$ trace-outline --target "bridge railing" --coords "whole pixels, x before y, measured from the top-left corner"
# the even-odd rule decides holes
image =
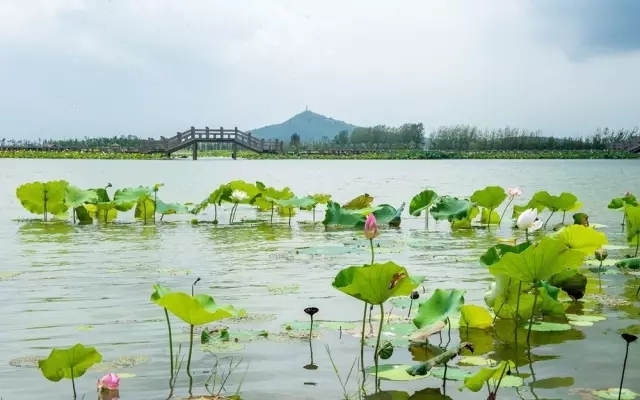
[[[143,147],[144,151],[159,151],[170,152],[186,144],[194,141],[211,142],[236,142],[255,151],[278,151],[283,145],[277,140],[269,140],[259,139],[252,136],[251,132],[242,132],[236,127],[232,129],[225,129],[223,126],[218,129],[212,129],[208,127],[201,129],[191,128],[184,132],[179,132],[174,136],[170,138],[161,137],[161,140],[150,139],[144,142]]]

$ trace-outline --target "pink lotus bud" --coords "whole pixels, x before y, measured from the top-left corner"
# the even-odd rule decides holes
[[[508,196],[513,197],[517,197],[523,194],[523,189],[519,187],[514,187],[516,188],[508,188],[507,191]]]
[[[120,378],[117,374],[111,373],[110,373],[98,380],[97,386],[99,390],[105,389],[108,390],[116,390],[119,388],[119,384]]]
[[[367,217],[365,223],[364,229],[365,237],[368,239],[373,239],[378,236],[379,233],[376,219],[373,213],[370,213]]]

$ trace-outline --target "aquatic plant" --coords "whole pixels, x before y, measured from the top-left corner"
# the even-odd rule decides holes
[[[331,196],[330,194],[322,193],[309,193],[309,197],[313,198],[315,200],[315,204],[312,207],[302,208],[308,211],[312,211],[313,223],[314,225],[316,222],[316,206],[319,204],[326,204],[331,200]]]
[[[420,296],[418,292],[416,291],[414,291],[409,295],[410,299],[410,303],[408,309],[409,310],[408,313],[407,318],[410,318],[414,300],[418,300]]]
[[[600,248],[594,252],[595,260],[599,261],[598,274],[599,289],[602,290],[601,279],[601,274],[603,267],[602,268],[603,262],[607,259],[608,255],[608,253],[605,248]]]
[[[75,385],[75,379],[82,377],[90,367],[102,361],[102,355],[93,347],[86,347],[79,343],[69,348],[63,349],[57,348],[52,350],[46,359],[38,361],[38,367],[45,378],[50,381],[54,382],[58,382],[62,379],[70,379],[72,384],[73,394],[74,400],[77,396]]]
[[[190,331],[189,346],[189,350],[187,358],[186,371],[189,378],[189,394],[192,395],[193,378],[190,370],[193,346],[194,327],[206,324],[227,318],[232,318],[240,316],[244,314],[244,310],[237,310],[231,306],[218,306],[211,296],[200,294],[192,296],[182,292],[168,292],[157,299],[155,303],[164,308],[189,325]]]
[[[488,400],[493,400],[497,399],[497,392],[504,377],[511,374],[511,369],[517,367],[513,361],[506,361],[502,360],[498,365],[491,367],[483,367],[473,375],[464,378],[464,384],[461,388],[466,388],[474,392],[479,392],[486,385],[487,389],[489,393]]]
[[[501,225],[501,223],[507,210],[515,198],[520,196],[523,194],[523,190],[519,187],[514,187],[516,188],[509,188],[507,189],[507,193],[509,200],[502,213],[499,220],[498,225]]]
[[[437,192],[428,189],[421,192],[416,195],[411,199],[409,209],[409,213],[413,216],[420,216],[420,214],[424,212],[425,218],[425,227],[428,228],[429,216],[429,212],[434,204],[438,197]]]
[[[443,220],[448,220],[453,228],[457,220],[465,223],[461,225],[470,225],[471,220],[478,212],[477,208],[475,208],[472,202],[466,199],[458,199],[458,198],[444,195],[438,198],[436,204],[431,209],[431,215],[436,221]]]
[[[309,340],[310,342],[312,338],[313,326],[313,319],[314,315],[320,310],[316,307],[309,307],[304,309],[304,311],[310,318],[309,336]]]
[[[637,340],[639,338],[635,335],[627,333],[624,333],[620,336],[626,341],[625,355],[623,363],[623,367],[622,371],[620,384],[619,386],[618,399],[620,400],[623,388],[624,377],[625,373],[628,356],[629,350],[629,345]]]
[[[633,257],[638,257],[640,246],[640,205],[624,204],[624,213],[626,217],[627,222],[626,227],[626,234],[627,242],[631,245],[635,245],[635,252]]]
[[[288,225],[291,226],[291,220],[295,208],[303,209],[315,207],[318,203],[313,197],[309,196],[304,197],[300,198],[294,196],[287,199],[279,199],[267,197],[265,199],[278,206],[280,210],[286,210],[288,217]],[[272,208],[271,219],[271,224],[273,221],[273,210]]]
[[[167,325],[168,337],[169,342],[170,364],[170,388],[173,389],[172,383],[173,383],[175,378],[174,375],[175,367],[174,363],[173,346],[171,324],[167,308],[163,307],[164,312]],[[158,301],[166,294],[170,293],[170,289],[159,284],[155,284],[153,287],[154,291],[152,293],[150,297],[150,301],[158,305],[159,305]]]
[[[342,269],[335,277],[332,286],[342,292],[359,300],[372,305],[378,305],[380,310],[380,320],[374,353],[374,359],[376,374],[376,392],[378,388],[378,362],[381,336],[384,319],[384,303],[391,297],[409,295],[424,279],[410,278],[407,269],[389,261],[385,263],[375,263],[363,266],[352,266]]]
[[[119,397],[119,390],[120,378],[117,374],[113,373],[109,373],[98,380],[97,384],[97,388],[99,392],[109,392],[115,397]]]
[[[65,196],[64,201],[68,208],[72,209],[72,216],[74,225],[78,219],[82,223],[92,223],[93,220],[86,209],[84,204],[92,204],[98,201],[98,193],[94,190],[84,190],[72,185],[67,185],[65,189]]]
[[[613,198],[610,202],[607,207],[610,209],[619,210],[623,211],[623,219],[621,224],[624,228],[626,217],[626,213],[624,213],[625,209],[625,205],[638,206],[638,203],[636,197],[628,191],[624,196],[620,197]]]
[[[524,209],[529,209],[534,208],[539,212],[545,209],[549,210],[550,214],[542,226],[546,227],[549,221],[554,214],[558,212],[563,212],[562,224],[564,224],[566,212],[578,210],[582,205],[574,194],[566,192],[564,192],[557,196],[549,194],[547,191],[539,191],[534,194],[528,204],[523,207],[518,206],[514,207],[514,214],[520,213]]]
[[[23,184],[16,189],[16,196],[24,208],[31,213],[43,215],[44,222],[48,221],[49,215],[59,216],[65,214],[68,209],[65,199],[68,182],[63,180],[40,182],[39,181]]]
[[[516,224],[517,228],[525,231],[526,240],[529,241],[529,234],[541,228],[543,223],[538,218],[538,212],[536,208],[532,208],[523,211],[518,217]]]
[[[470,201],[481,207],[482,207],[481,218],[481,222],[488,227],[492,224],[496,224],[499,225],[501,218],[495,211],[504,201],[507,197],[507,194],[503,188],[499,186],[488,186],[481,190],[476,190],[470,198]]]

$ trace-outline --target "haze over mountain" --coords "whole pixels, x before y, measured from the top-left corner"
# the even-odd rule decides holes
[[[275,124],[252,130],[252,134],[257,137],[265,139],[278,139],[287,142],[295,132],[299,135],[302,142],[322,141],[323,138],[332,139],[341,131],[345,130],[351,133],[356,126],[348,123],[306,110],[279,124]]]

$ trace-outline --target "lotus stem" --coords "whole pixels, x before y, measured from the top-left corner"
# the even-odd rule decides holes
[[[551,218],[555,213],[555,211],[552,211],[551,213],[545,222],[543,226],[545,229],[547,225],[547,224]]]
[[[48,219],[47,202],[48,200],[47,195],[47,191],[45,188],[44,193],[43,203],[44,215],[44,220],[46,223]],[[74,388],[74,398],[75,396],[75,386]]]
[[[171,367],[170,374],[171,378],[170,379],[170,388],[173,389],[172,387],[172,383],[174,378],[174,358],[173,351],[172,338],[172,334],[170,320],[168,312],[166,308],[164,308],[165,315],[168,329],[169,342],[170,362],[170,369]]]
[[[154,224],[156,223],[156,218],[157,200],[157,188],[154,192],[154,203],[153,201],[154,209],[153,216],[152,216]]]
[[[635,253],[634,257],[638,257],[638,254],[640,246],[640,234],[637,234],[636,237],[636,244]]]
[[[602,291],[601,280],[601,273],[603,262],[603,260],[600,260],[600,264],[598,269],[598,273],[599,287],[600,292]]]
[[[425,224],[427,230],[429,227],[429,211],[427,210],[425,210]]]
[[[518,286],[518,291],[517,295],[516,308],[514,318],[515,326],[515,330],[514,334],[516,345],[517,346],[518,327],[519,313],[520,300],[522,288],[522,282],[521,280]]]
[[[73,224],[76,224],[76,212],[75,208],[73,209],[72,210]]]
[[[71,368],[71,379],[73,394],[73,398],[76,399],[77,397],[75,385],[75,382],[73,374],[73,368]],[[626,362],[626,357],[625,359],[625,364]],[[628,346],[627,349],[628,351]]]
[[[271,202],[271,208],[270,223],[273,224],[274,208],[274,204],[275,203]]]
[[[291,224],[292,212],[292,208],[289,208],[288,211],[288,225],[290,228]]]
[[[371,257],[371,265],[373,265],[374,264],[375,256],[373,241],[373,239],[370,239]]]
[[[360,356],[361,368],[363,376],[362,386],[361,388],[364,394],[365,388],[365,383],[366,375],[364,363],[364,348],[365,340],[366,320],[368,303],[364,302],[364,312],[362,322],[361,341],[360,352]]]
[[[192,396],[193,377],[192,377],[190,369],[192,355],[193,345],[194,325],[190,325],[190,329],[189,350],[187,362],[186,371],[189,378],[189,395]]]
[[[217,220],[217,206],[218,205],[214,204],[214,220],[218,221]]]
[[[538,290],[536,287],[534,290],[534,297],[532,313],[530,318],[527,336],[527,344],[531,343],[530,342],[530,338],[532,327],[533,322],[535,314],[535,311],[537,303],[538,294]]]
[[[566,213],[566,211],[563,211],[562,224],[564,225]]]
[[[312,209],[313,223],[315,225],[316,220],[315,217],[315,213],[316,209],[315,205]]]
[[[525,229],[525,238],[526,242],[529,242],[529,233],[528,229],[529,228]]]
[[[506,211],[514,199],[513,195],[512,197],[511,195],[510,198],[502,213],[500,217],[498,226],[500,226],[504,216],[506,212]]]
[[[623,386],[624,377],[625,373],[627,360],[628,356],[629,348],[630,343],[626,343],[625,358],[624,356],[623,366],[620,384],[619,389],[618,400],[621,400],[621,393]]]
[[[309,338],[310,343],[312,339],[313,325],[313,315],[310,315],[310,323]]]
[[[491,217],[493,209],[489,209],[488,213],[487,224],[487,229],[491,228],[490,227]]]
[[[410,318],[412,308],[413,298],[410,298],[410,305],[408,313],[407,318]]]
[[[374,353],[375,373],[375,382],[376,394],[380,388],[378,377],[378,371],[379,365],[378,361],[379,356],[378,354],[383,324],[384,318],[384,308],[383,304],[380,304],[380,309],[381,319],[379,325],[378,332],[375,349]]]
[[[622,224],[621,224],[624,229],[626,218],[626,214],[627,213],[623,214],[623,219]]]

